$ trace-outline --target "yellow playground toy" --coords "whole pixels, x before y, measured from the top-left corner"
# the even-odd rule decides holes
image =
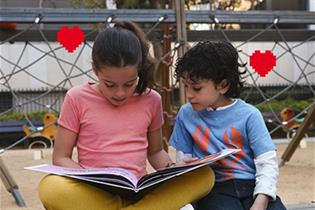
[[[280,112],[280,118],[282,122],[282,127],[284,131],[286,134],[288,140],[291,140],[294,136],[295,135],[297,130],[301,125],[304,120],[304,118],[297,118],[293,119],[295,115],[294,111],[292,108],[286,107]],[[306,148],[307,144],[306,143],[306,139],[308,138],[308,134],[306,132],[305,134],[305,138],[300,141],[300,147],[302,148]]]
[[[23,126],[23,130],[26,135],[31,139],[33,139],[29,145],[28,149],[32,149],[32,147],[39,144],[43,146],[45,148],[51,147],[53,146],[53,142],[55,139],[57,128],[56,124],[55,123],[57,119],[57,118],[54,114],[50,113],[46,113],[43,118],[43,126],[37,127],[25,125]]]

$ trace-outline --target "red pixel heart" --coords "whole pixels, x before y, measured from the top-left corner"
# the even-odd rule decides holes
[[[57,39],[60,44],[70,53],[74,52],[74,51],[84,40],[84,34],[80,28],[81,27],[75,26],[71,29],[68,28],[68,26],[64,26],[58,31],[57,35]]]
[[[265,53],[262,53],[258,50],[256,50],[250,57],[250,65],[261,77],[265,77],[276,65],[276,57],[270,50],[266,50]]]

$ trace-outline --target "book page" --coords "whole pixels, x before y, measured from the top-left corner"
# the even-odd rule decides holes
[[[217,153],[209,155],[201,159],[195,160],[188,163],[184,163],[177,166],[176,165],[172,167],[164,168],[160,169],[153,173],[147,175],[141,178],[138,183],[138,188],[141,189],[145,188],[164,181],[174,177],[188,172],[194,170],[203,166],[210,165],[216,161],[221,159],[229,155],[236,153],[240,151],[240,149],[225,149]]]
[[[206,163],[210,164],[227,156],[231,154],[233,154],[240,151],[240,149],[225,149],[217,153],[205,156],[204,158],[191,161],[186,163],[182,163],[169,168],[162,168],[157,171],[166,170],[166,171],[178,168],[186,168],[190,166],[200,165],[201,164]]]
[[[184,166],[195,165],[205,163],[209,163],[209,164],[221,159],[224,157],[226,157],[228,155],[233,154],[240,151],[240,149],[225,149],[217,153],[205,156],[204,158],[192,161],[183,165]],[[179,167],[181,167],[180,165]]]
[[[43,172],[56,174],[61,175],[83,176],[85,176],[90,175],[88,176],[97,175],[101,176],[104,175],[113,175],[122,177],[128,180],[133,186],[134,187],[136,187],[138,181],[136,176],[127,170],[120,168],[109,167],[107,168],[88,168],[84,169],[70,168],[62,167],[53,165],[49,165],[45,164],[46,165],[40,165],[28,167],[24,168],[26,169],[33,170]],[[111,178],[114,179],[114,177]]]
[[[67,168],[58,166],[50,165],[40,165],[28,167],[24,168],[26,169],[48,173],[60,175],[82,180],[94,185],[102,189],[107,190],[113,193],[117,193],[123,196],[136,196],[134,197],[141,196],[140,197],[151,191],[158,186],[158,184],[168,180],[172,178],[189,172],[197,169],[204,166],[212,164],[214,162],[240,151],[239,149],[225,149],[215,154],[209,155],[202,159],[192,161],[188,163],[182,165],[161,169],[153,173],[145,175],[138,181],[135,175],[134,175],[125,169],[119,168],[93,168],[83,169]]]

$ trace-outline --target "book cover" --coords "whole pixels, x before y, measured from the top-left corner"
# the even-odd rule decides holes
[[[158,184],[175,177],[189,172],[204,166],[206,165],[210,165],[215,162],[241,150],[238,149],[225,149],[219,152],[191,162],[172,167],[160,169],[157,171],[144,176],[139,179],[127,170],[120,168],[107,167],[105,168],[88,168],[84,169],[68,168],[46,164],[27,167],[25,169],[58,175],[64,176],[85,181],[95,186],[113,193],[117,193],[122,196],[130,198],[130,196],[135,197],[141,197],[148,192],[154,189]]]

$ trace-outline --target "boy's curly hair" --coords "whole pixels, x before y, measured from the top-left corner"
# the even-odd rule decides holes
[[[193,81],[204,80],[212,80],[217,86],[222,80],[226,79],[230,86],[228,91],[224,95],[227,97],[238,97],[240,93],[240,89],[244,86],[240,76],[246,72],[239,72],[239,67],[244,66],[238,63],[238,53],[236,49],[229,42],[223,41],[202,41],[190,49],[185,53],[183,57],[179,58],[176,63],[175,72],[175,76],[178,81],[182,77],[187,78]]]

